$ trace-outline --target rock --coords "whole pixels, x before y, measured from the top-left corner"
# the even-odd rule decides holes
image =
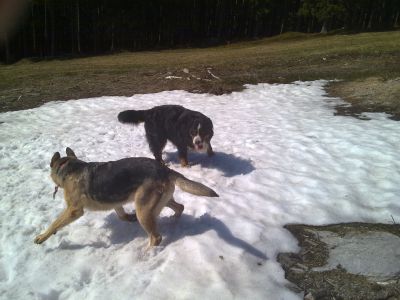
[[[287,279],[305,291],[305,299],[400,299],[400,225],[357,223],[344,223],[325,226],[289,225],[285,226],[299,241],[301,249],[299,253],[280,253],[277,258],[285,271],[285,275]]]

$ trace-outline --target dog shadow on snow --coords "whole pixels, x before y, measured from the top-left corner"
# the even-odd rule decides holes
[[[166,247],[183,238],[202,234],[208,231],[213,230],[217,233],[218,237],[230,245],[236,247],[240,248],[246,252],[260,259],[267,260],[268,258],[264,253],[245,241],[233,235],[229,228],[220,220],[206,213],[200,217],[196,218],[190,215],[184,214],[178,219],[171,217],[161,217],[158,221],[160,233],[163,238],[160,246]],[[138,222],[131,223],[120,220],[115,213],[111,213],[106,218],[106,223],[101,227],[110,230],[109,242],[103,241],[98,241],[85,244],[71,244],[67,242],[61,242],[58,248],[66,250],[75,250],[88,247],[99,248],[107,248],[112,245],[121,244],[126,244],[139,237],[143,238],[147,240],[147,235]]]
[[[206,213],[200,217],[196,218],[190,215],[184,214],[178,219],[175,219],[171,217],[161,217],[158,221],[160,233],[163,238],[161,245],[167,247],[178,240],[183,238],[202,234],[210,230],[214,230],[220,239],[232,246],[240,248],[246,252],[256,257],[264,260],[268,259],[264,253],[243,240],[234,236],[227,226],[220,220]],[[138,237],[142,237],[147,239],[147,235],[138,223],[129,223],[119,220],[115,214],[110,214],[108,217],[104,227],[111,230],[110,241],[113,244],[123,244],[128,243]]]
[[[202,234],[210,230],[214,230],[220,239],[224,240],[229,245],[240,248],[246,252],[260,259],[267,260],[268,258],[264,253],[240,238],[234,236],[227,226],[223,222],[216,218],[206,213],[200,217],[196,218],[187,214],[183,214],[178,220],[167,216],[159,218],[158,222],[160,233],[163,238],[160,246],[166,247],[170,244],[172,244],[178,240],[183,238]],[[107,248],[112,245],[121,244],[126,244],[139,237],[147,239],[147,235],[138,222],[131,223],[120,220],[115,213],[111,213],[106,218],[106,222],[102,227],[110,230],[109,242],[103,241],[97,241],[85,244],[72,244],[66,241],[62,242],[57,248],[67,250],[76,250],[88,247],[99,248]],[[53,252],[56,248],[47,250]]]
[[[241,158],[236,156],[232,154],[228,154],[223,152],[214,152],[213,156],[209,157],[205,154],[198,153],[194,152],[188,152],[188,159],[191,166],[198,165],[202,167],[213,169],[217,169],[224,173],[224,177],[232,177],[238,175],[244,175],[250,173],[255,170],[255,168],[250,160]],[[178,152],[165,152],[165,163],[174,163],[179,164]]]

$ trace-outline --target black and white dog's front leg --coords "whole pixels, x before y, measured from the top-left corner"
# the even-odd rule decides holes
[[[188,159],[188,151],[186,146],[185,146],[179,145],[181,146],[177,146],[178,150],[178,154],[180,162],[182,167],[187,167],[189,166]]]
[[[208,144],[207,151],[207,155],[210,157],[214,155],[215,154],[213,150],[210,141]]]

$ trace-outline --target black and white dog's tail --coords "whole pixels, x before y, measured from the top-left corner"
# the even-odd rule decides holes
[[[190,180],[181,174],[177,172],[170,169],[170,173],[169,178],[174,181],[176,185],[182,189],[184,191],[198,196],[215,197],[219,197],[217,193],[210,188],[198,182]]]
[[[118,118],[119,122],[124,123],[130,123],[137,124],[143,122],[145,122],[146,114],[148,110],[125,110],[127,111],[123,111],[118,114]]]

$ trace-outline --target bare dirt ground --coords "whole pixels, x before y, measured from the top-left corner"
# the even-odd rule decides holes
[[[338,114],[360,117],[363,112],[385,112],[391,115],[391,119],[396,120],[400,120],[400,77],[386,80],[376,77],[368,77],[368,78],[352,81],[348,81],[336,82],[328,87],[328,91],[332,97],[339,97],[351,104],[351,106],[343,106],[337,107]]]

